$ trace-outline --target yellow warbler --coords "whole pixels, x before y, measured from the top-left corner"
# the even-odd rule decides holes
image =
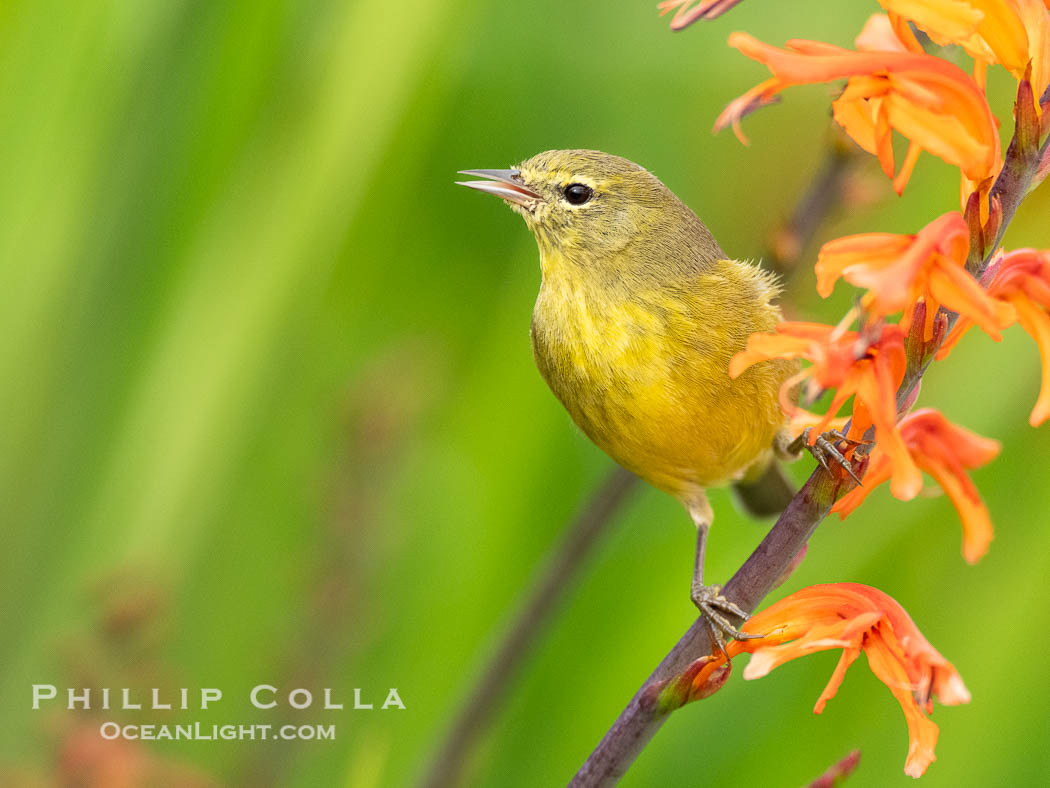
[[[772,301],[778,291],[773,275],[752,264],[728,258],[696,215],[651,173],[626,159],[596,151],[562,150],[541,153],[510,170],[467,170],[462,173],[487,178],[461,184],[500,197],[524,218],[539,244],[542,284],[533,314],[531,335],[536,364],[549,386],[587,436],[619,464],[683,502],[698,529],[697,557],[692,596],[702,613],[724,633],[742,636],[724,615],[747,616],[722,596],[720,587],[703,585],[703,548],[713,515],[704,488],[734,481],[746,506],[757,515],[779,512],[793,493],[774,461],[775,454],[790,455],[785,415],[778,402],[779,387],[797,369],[794,362],[776,360],[758,364],[731,380],[728,364],[753,332],[772,330],[782,317]]]

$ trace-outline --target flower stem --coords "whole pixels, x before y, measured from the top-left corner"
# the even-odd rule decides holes
[[[1050,149],[1050,135],[1038,146],[1038,137],[1031,147],[1022,144],[1023,137],[1015,131],[1007,150],[1003,167],[990,192],[990,198],[1000,198],[1002,205],[1002,221],[994,243],[988,249],[988,257],[984,260],[982,268],[976,275],[978,279],[1004,236],[1007,228],[1021,202],[1027,195],[1039,168],[1040,162]],[[1048,86],[1040,98],[1040,103],[1045,106],[1050,103],[1050,86]],[[1018,93],[1020,104],[1026,79]],[[1029,84],[1027,97],[1031,100],[1031,88]],[[1033,105],[1031,111],[1034,116],[1035,110]]]

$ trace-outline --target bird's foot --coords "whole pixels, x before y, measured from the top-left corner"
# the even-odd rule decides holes
[[[811,444],[809,440],[812,428],[808,427],[786,448],[791,452],[798,454],[805,449],[813,456],[824,469],[830,472],[829,460],[842,468],[858,485],[862,484],[861,480],[855,472],[852,463],[836,448],[836,443],[843,442],[852,447],[870,444],[866,441],[859,441],[851,439],[837,430],[829,430],[824,432]]]
[[[743,622],[749,618],[749,614],[724,596],[720,585],[705,585],[694,583],[691,592],[691,599],[699,610],[707,625],[714,645],[729,659],[725,647],[726,637],[741,640],[762,637],[744,632],[730,622],[726,615],[738,618]]]

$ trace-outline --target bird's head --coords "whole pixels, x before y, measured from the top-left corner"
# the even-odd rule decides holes
[[[625,265],[621,252],[633,244],[638,252],[627,256],[638,267],[660,267],[665,259],[674,259],[676,266],[692,259],[712,260],[723,255],[706,228],[685,205],[650,172],[626,159],[595,150],[552,150],[537,155],[508,170],[465,170],[463,174],[480,176],[488,180],[460,182],[466,186],[501,197],[522,216],[535,235],[543,257],[564,258],[590,269]]]

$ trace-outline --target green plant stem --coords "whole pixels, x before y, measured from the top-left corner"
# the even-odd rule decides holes
[[[478,739],[500,706],[520,666],[529,655],[543,629],[586,562],[609,529],[615,515],[637,485],[638,477],[617,466],[581,509],[563,541],[555,547],[524,603],[474,684],[436,756],[432,761],[420,784],[429,788],[456,785]]]

